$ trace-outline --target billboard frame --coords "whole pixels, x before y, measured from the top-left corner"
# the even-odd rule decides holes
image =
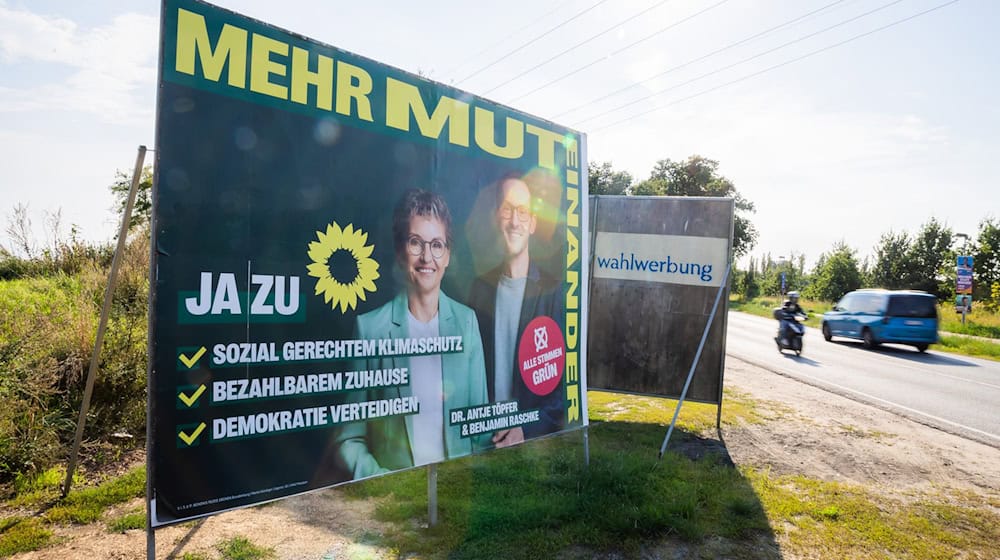
[[[256,505],[326,488],[350,481],[344,480],[274,497],[174,518],[165,521],[157,518],[157,488],[155,483],[159,474],[156,460],[149,458],[156,455],[156,445],[169,447],[168,442],[158,440],[156,423],[174,424],[157,416],[152,395],[159,390],[157,377],[164,374],[158,372],[154,353],[159,343],[154,310],[171,303],[167,301],[175,293],[157,288],[158,282],[162,282],[161,257],[163,253],[160,241],[160,229],[157,216],[162,203],[160,194],[165,178],[169,179],[169,172],[161,163],[161,155],[170,148],[157,144],[157,163],[154,184],[154,222],[152,230],[150,283],[153,288],[150,295],[149,338],[150,356],[148,374],[151,395],[147,405],[147,476],[149,483],[147,495],[147,504],[150,550],[155,549],[155,540],[152,536],[154,528],[205,517],[231,510]],[[571,234],[575,231],[581,238],[579,242],[583,252],[578,253],[578,263],[571,270],[572,263],[565,263],[569,257],[563,254],[564,268],[560,270],[565,275],[560,281],[568,287],[571,283],[568,274],[574,271],[578,273],[576,290],[586,293],[589,276],[586,259],[582,259],[588,249],[586,236],[581,234],[586,232],[588,200],[586,153],[587,139],[585,134],[515,110],[482,98],[475,98],[485,105],[492,106],[503,112],[530,117],[530,123],[545,123],[574,137],[564,139],[564,144],[553,144],[553,151],[567,150],[565,155],[558,155],[551,167],[562,174],[560,208],[575,208],[577,222],[582,217],[582,223],[572,224],[569,210],[556,218],[561,220],[566,233]],[[163,137],[163,122],[161,118],[164,104],[165,66],[169,59],[165,51],[168,45],[167,31],[168,10],[177,9],[177,5],[202,7],[214,14],[219,13],[242,22],[256,30],[263,29],[292,37],[297,41],[310,41],[322,47],[344,52],[329,45],[313,41],[291,32],[199,0],[164,0],[161,4],[161,15],[160,56],[158,62],[158,83],[156,136],[159,142]],[[555,433],[563,433],[583,429],[586,438],[587,417],[586,380],[586,327],[587,313],[586,298],[578,297],[580,302],[574,312],[583,318],[575,325],[579,341],[574,349],[579,355],[575,388],[578,394],[577,422],[571,424],[568,420],[565,427]],[[406,76],[423,85],[429,84],[443,86],[448,92],[457,91],[449,86],[431,81],[407,72],[352,53],[347,54],[378,67],[380,71]],[[196,359],[178,346],[170,350],[183,362],[185,358]],[[570,153],[575,153],[577,170],[572,172],[567,161],[560,162],[560,158],[570,159]],[[568,314],[559,318],[565,331],[569,331]],[[425,466],[421,464],[392,471],[399,472]],[[568,369],[562,373],[564,383],[568,384]],[[180,431],[177,436],[193,433],[189,431]],[[575,191],[576,200],[574,201],[569,191]],[[224,17],[216,15],[221,21],[225,21]],[[571,172],[576,179],[569,179]],[[573,181],[577,181],[576,186],[571,186]],[[559,241],[568,245],[568,240]],[[430,468],[437,463],[429,463]]]

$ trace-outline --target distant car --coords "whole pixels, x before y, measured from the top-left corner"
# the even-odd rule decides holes
[[[898,343],[912,345],[920,352],[925,352],[930,344],[938,343],[938,320],[936,296],[918,291],[894,291],[878,289],[862,289],[848,293],[828,312],[824,313],[822,321],[822,333],[825,340],[830,341],[833,336],[838,336],[862,340],[865,347],[871,349],[882,343]]]

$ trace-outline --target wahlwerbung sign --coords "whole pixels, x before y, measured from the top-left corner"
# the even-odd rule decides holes
[[[728,240],[721,238],[627,233],[598,232],[595,241],[593,268],[593,277],[600,278],[701,286],[720,286],[727,262]]]

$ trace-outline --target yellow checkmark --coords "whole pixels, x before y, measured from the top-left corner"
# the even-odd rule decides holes
[[[184,365],[189,369],[193,367],[204,354],[206,351],[206,347],[201,347],[190,359],[184,354],[182,352],[179,356],[179,358]]]
[[[179,392],[178,396],[181,400],[187,407],[191,407],[197,400],[206,389],[206,385],[200,385],[197,389],[189,398],[184,392]]]
[[[178,435],[185,444],[189,446],[197,439],[206,426],[207,425],[203,422],[198,425],[198,426],[189,437],[184,431],[180,431]]]

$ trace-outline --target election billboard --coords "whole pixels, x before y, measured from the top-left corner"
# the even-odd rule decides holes
[[[449,460],[585,426],[584,307],[586,178],[585,139],[582,133],[197,0],[164,0],[162,16],[152,228],[149,397],[150,503],[154,527],[342,483]]]
[[[971,295],[973,287],[973,280],[974,260],[974,256],[956,256],[956,294],[962,294]]]
[[[725,290],[686,396],[691,400],[721,404],[725,350],[727,288],[725,274],[731,259],[734,206],[732,198],[694,197],[591,196],[590,221],[593,238],[588,329],[588,388],[680,398],[720,288]]]

